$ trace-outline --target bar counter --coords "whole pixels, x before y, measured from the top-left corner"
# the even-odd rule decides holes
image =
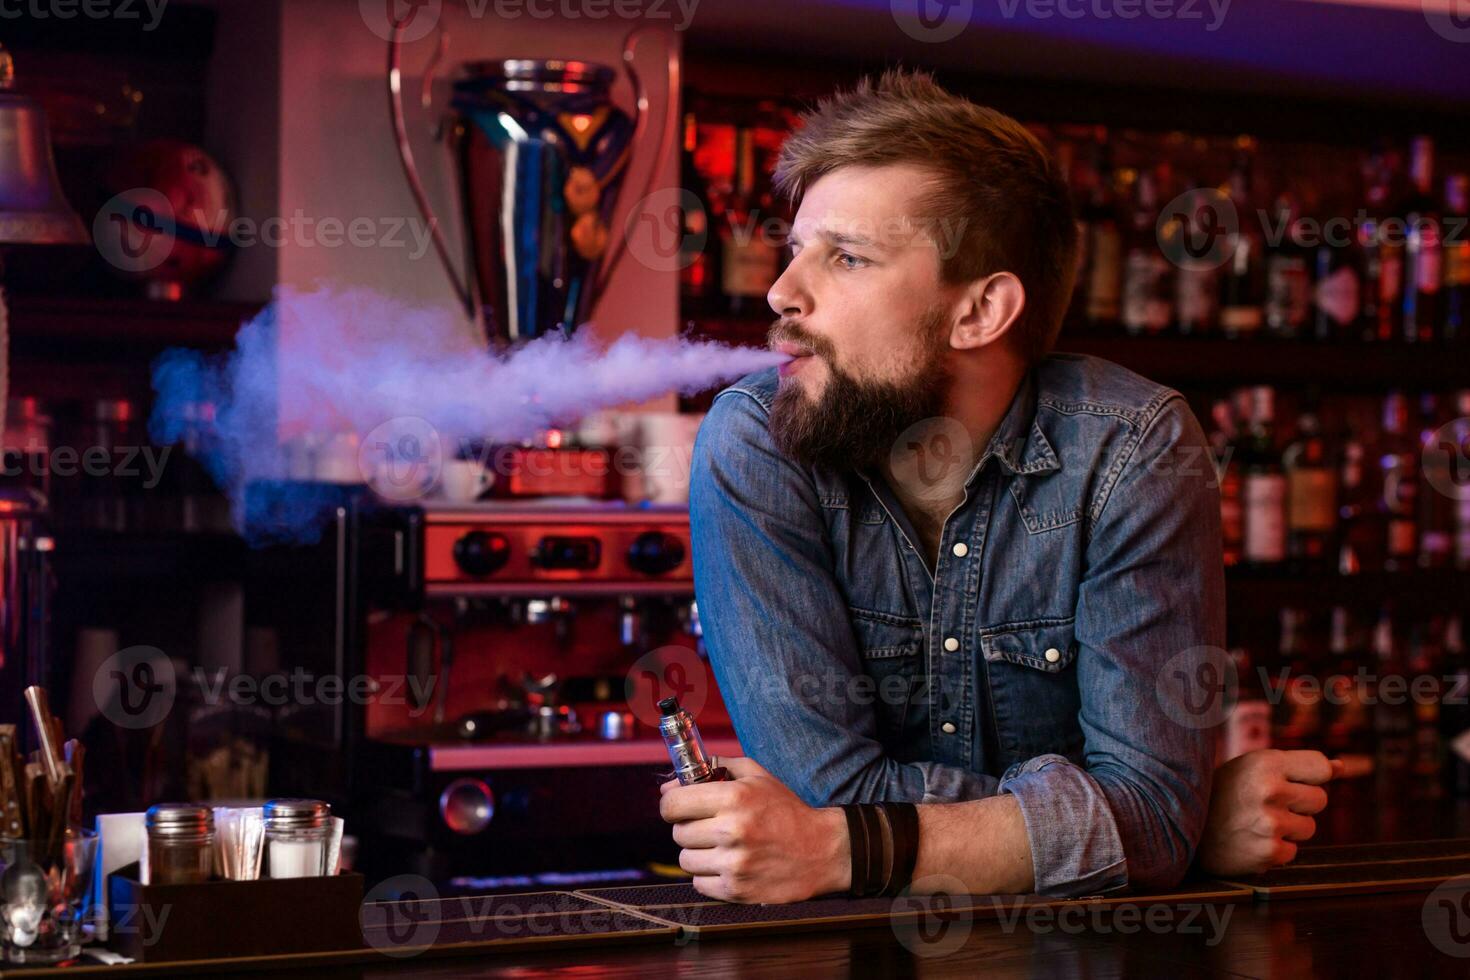
[[[419,951],[387,946],[351,953],[130,965],[115,969],[76,965],[63,970],[3,969],[3,977],[79,975],[195,975],[214,972],[310,972],[316,978],[383,976],[424,977],[492,976],[568,972],[630,977],[661,973],[684,976],[993,975],[1151,975],[1320,976],[1466,976],[1470,960],[1470,876],[1462,872],[1445,885],[1402,886],[1395,891],[1263,899],[1235,886],[1233,896],[1221,899],[1219,882],[1186,883],[1176,894],[1094,903],[1087,900],[1042,906],[994,905],[969,913],[939,904],[943,914],[920,913],[903,922],[780,924],[723,932],[640,931],[636,922],[623,922],[626,935],[559,939],[532,937],[530,928],[506,946]],[[1339,784],[1311,847],[1470,838],[1470,800],[1425,799],[1410,781],[1369,777]],[[649,909],[667,919],[707,928],[712,920],[681,919],[678,909]],[[625,888],[585,892],[636,905]],[[912,913],[918,906],[900,898],[890,908]],[[602,911],[609,922],[622,916]]]

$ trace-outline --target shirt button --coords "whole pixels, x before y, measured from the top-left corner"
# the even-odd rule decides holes
[[[957,730],[955,725],[951,722],[946,722],[941,725],[941,731],[947,734],[954,734]]]
[[[966,543],[962,542],[958,542],[953,547],[952,552],[957,557],[965,557],[968,552],[968,547]]]
[[[944,650],[951,652],[958,650],[960,645],[958,640],[953,637],[948,637],[943,642]]]
[[[1045,651],[1044,656],[1045,660],[1050,663],[1055,663],[1059,661],[1061,657],[1060,651],[1055,648],[1050,648]]]

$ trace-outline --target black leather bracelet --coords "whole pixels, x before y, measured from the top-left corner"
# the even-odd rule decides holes
[[[860,804],[859,810],[865,824],[867,835],[867,863],[868,871],[863,892],[866,897],[881,894],[886,877],[886,866],[880,809],[876,804]]]
[[[882,894],[893,896],[900,894],[911,882],[917,858],[919,839],[919,820],[916,807],[913,803],[902,802],[892,803],[886,802],[881,805],[892,829],[893,845],[892,870]]]
[[[846,819],[849,837],[850,861],[850,894],[861,897],[868,873],[867,863],[868,849],[865,826],[860,813],[858,804],[843,804],[842,809]]]

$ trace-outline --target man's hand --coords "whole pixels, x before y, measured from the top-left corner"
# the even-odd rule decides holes
[[[1217,875],[1256,874],[1292,861],[1299,845],[1313,836],[1317,826],[1312,816],[1327,807],[1328,793],[1322,786],[1340,773],[1340,764],[1313,750],[1286,751],[1266,749],[1250,752],[1231,760],[1215,770],[1209,815],[1196,860],[1204,871]]]
[[[694,876],[693,885],[701,894],[726,901],[750,903],[780,903],[801,901],[816,895],[844,891],[850,886],[850,852],[845,817],[840,808],[811,808],[752,759],[722,757],[718,760],[734,778],[730,781],[683,786],[672,780],[662,785],[661,816],[673,825],[673,840],[681,846],[679,865]]]

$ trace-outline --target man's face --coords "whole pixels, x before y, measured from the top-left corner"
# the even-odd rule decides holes
[[[844,167],[822,176],[805,193],[791,232],[792,262],[768,293],[768,302],[781,318],[770,328],[769,345],[797,357],[780,369],[781,381],[771,415],[771,430],[781,452],[799,462],[854,469],[871,467],[886,459],[895,438],[914,423],[943,413],[949,386],[947,292],[941,285],[935,238],[921,233],[912,199],[929,175],[910,164],[880,167]]]

